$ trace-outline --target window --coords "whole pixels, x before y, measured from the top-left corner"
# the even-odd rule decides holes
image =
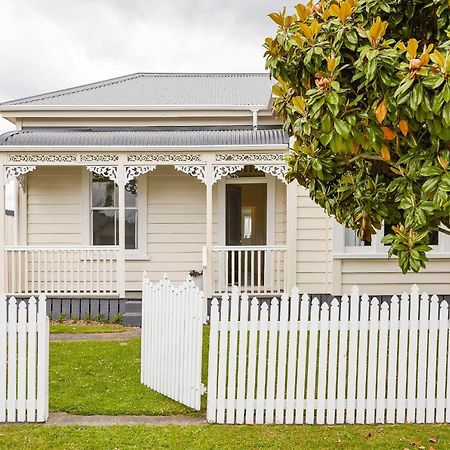
[[[118,245],[119,235],[119,219],[118,196],[118,188],[116,184],[107,178],[93,173],[92,181],[91,196],[91,208],[92,242],[93,245]],[[137,185],[135,179],[126,185],[125,190],[125,249],[138,249],[138,206],[137,202],[138,198]]]
[[[439,244],[439,235],[438,231],[431,231],[429,234],[429,245],[434,246],[438,246]],[[384,224],[384,236],[385,236],[392,233],[392,225],[386,224]]]
[[[362,240],[357,236],[357,232],[356,231],[351,229],[345,228],[345,246],[348,247],[367,247],[371,246],[371,243],[367,241],[363,240]]]

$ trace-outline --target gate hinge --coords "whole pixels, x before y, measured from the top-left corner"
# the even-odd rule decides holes
[[[203,395],[207,392],[207,390],[206,386],[202,383],[200,386],[199,391],[200,389],[200,394]]]

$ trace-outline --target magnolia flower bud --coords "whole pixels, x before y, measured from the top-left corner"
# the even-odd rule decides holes
[[[410,70],[416,70],[420,69],[421,65],[422,65],[422,61],[420,59],[416,58],[412,59],[410,62],[409,68],[410,66]]]
[[[325,89],[329,86],[330,82],[330,81],[328,78],[324,77],[319,79],[318,80],[317,78],[315,82],[318,89],[324,90]]]

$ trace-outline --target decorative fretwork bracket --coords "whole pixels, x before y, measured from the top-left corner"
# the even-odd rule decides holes
[[[145,174],[152,171],[156,169],[156,165],[147,165],[143,166],[126,166],[125,169],[125,184],[133,180],[141,175]]]
[[[178,171],[182,172],[191,176],[195,177],[203,183],[206,183],[205,174],[205,166],[203,165],[174,165],[174,168]]]
[[[115,183],[118,184],[118,170],[117,166],[86,166],[87,170],[101,176],[105,177],[109,179]]]
[[[269,174],[277,178],[283,182],[283,183],[287,184],[285,177],[287,170],[286,171],[286,166],[282,165],[259,165],[255,164],[254,167],[258,170],[267,174]]]
[[[6,166],[5,169],[5,184],[14,179],[17,179],[19,185],[22,190],[23,190],[23,180],[25,175],[30,172],[34,171],[36,168],[36,166]]]
[[[244,169],[245,166],[243,164],[241,165],[214,165],[214,167],[213,184],[220,180],[222,178],[226,176],[228,176],[240,170]]]

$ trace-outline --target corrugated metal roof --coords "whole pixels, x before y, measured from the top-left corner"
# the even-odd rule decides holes
[[[110,130],[26,130],[7,132],[0,136],[0,145],[5,146],[191,146],[202,145],[206,146],[237,145],[287,145],[289,141],[288,135],[281,129],[265,129],[251,130],[247,129],[225,130],[210,129],[192,130],[120,130],[116,131]]]
[[[271,87],[273,82],[267,73],[174,74],[138,73],[117,78],[11,101],[0,104],[2,106],[80,106],[209,106],[269,106],[271,97]]]

